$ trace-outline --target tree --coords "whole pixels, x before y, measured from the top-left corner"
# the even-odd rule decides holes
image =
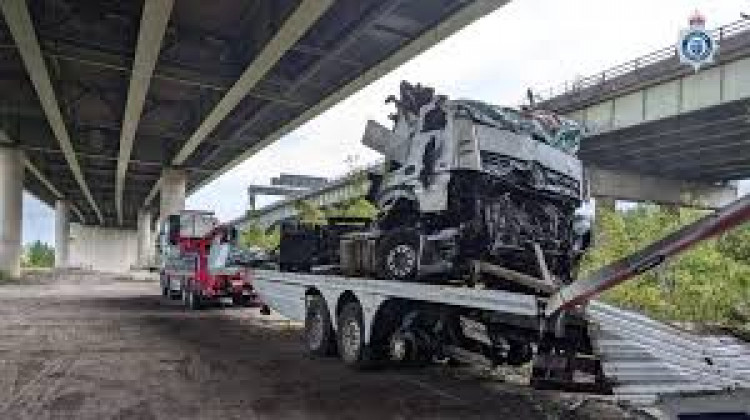
[[[741,243],[747,232],[728,233],[723,239],[705,241],[686,253],[670,260],[661,267],[611,289],[603,295],[603,299],[624,307],[636,309],[658,318],[674,320],[732,322],[736,309],[745,306],[750,300],[750,265],[744,257],[747,243]],[[691,209],[667,210],[651,205],[640,205],[633,209],[623,212],[597,208],[597,228],[594,248],[584,259],[583,272],[589,272],[642,248],[654,241],[701,217],[705,212]]]
[[[364,198],[357,198],[333,207],[325,211],[325,217],[353,217],[374,218],[377,214],[377,208]]]
[[[29,267],[53,267],[55,257],[54,248],[38,240],[27,246],[26,253],[26,260]]]
[[[718,242],[719,249],[725,254],[737,261],[746,264],[750,264],[750,223],[747,223],[742,226],[722,236]]]
[[[252,224],[242,232],[240,239],[241,246],[250,247],[257,247],[269,251],[277,248],[280,240],[280,232],[278,226],[269,231],[255,224]]]
[[[299,218],[302,222],[315,225],[322,225],[326,223],[326,214],[316,205],[313,202],[305,200],[299,200],[293,203]]]

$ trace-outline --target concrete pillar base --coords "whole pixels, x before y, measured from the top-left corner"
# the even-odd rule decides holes
[[[151,252],[153,248],[151,243],[154,239],[152,235],[151,222],[151,212],[147,210],[141,210],[138,214],[137,226],[138,232],[138,263],[139,267],[145,268],[150,266],[153,260],[153,257]]]
[[[651,202],[656,204],[709,209],[715,209],[723,206],[738,198],[737,186],[725,184],[720,185],[683,180],[668,179],[635,173],[590,167],[586,169],[590,185],[591,196],[597,198],[597,205],[605,198],[638,202]]]
[[[159,221],[160,222],[170,215],[175,214],[185,209],[186,187],[187,176],[185,170],[175,169],[167,169],[163,172],[160,193]]]
[[[70,231],[70,206],[69,202],[62,200],[56,201],[55,216],[55,268],[65,268],[69,266],[69,253]]]
[[[22,251],[21,237],[22,221],[22,199],[24,170],[23,157],[23,152],[15,148],[0,146],[0,270],[5,275],[12,277],[20,277],[20,271]]]

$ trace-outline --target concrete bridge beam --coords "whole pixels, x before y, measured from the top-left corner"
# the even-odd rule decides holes
[[[737,186],[730,184],[716,184],[693,181],[669,179],[629,172],[591,167],[587,167],[586,172],[590,185],[590,193],[591,197],[639,202],[651,202],[663,205],[671,205],[709,209],[715,209],[727,204],[738,197]]]

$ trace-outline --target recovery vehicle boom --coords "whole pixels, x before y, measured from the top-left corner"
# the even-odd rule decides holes
[[[586,278],[562,287],[550,297],[545,312],[548,317],[553,316],[561,311],[581,304],[595,297],[604,291],[660,265],[667,258],[682,253],[700,242],[725,232],[745,222],[750,220],[750,193],[724,207],[696,221],[653,243],[639,251],[601,268]]]

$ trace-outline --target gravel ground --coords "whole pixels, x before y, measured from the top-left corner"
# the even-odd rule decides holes
[[[477,418],[500,419],[630,419],[634,415],[608,403],[582,395],[535,391],[521,385],[467,370],[439,367],[357,373],[341,365],[336,359],[312,359],[303,352],[300,326],[277,317],[264,317],[254,308],[219,308],[187,313],[178,303],[160,298],[156,281],[81,272],[31,274],[19,283],[0,285],[0,419],[348,419]]]

